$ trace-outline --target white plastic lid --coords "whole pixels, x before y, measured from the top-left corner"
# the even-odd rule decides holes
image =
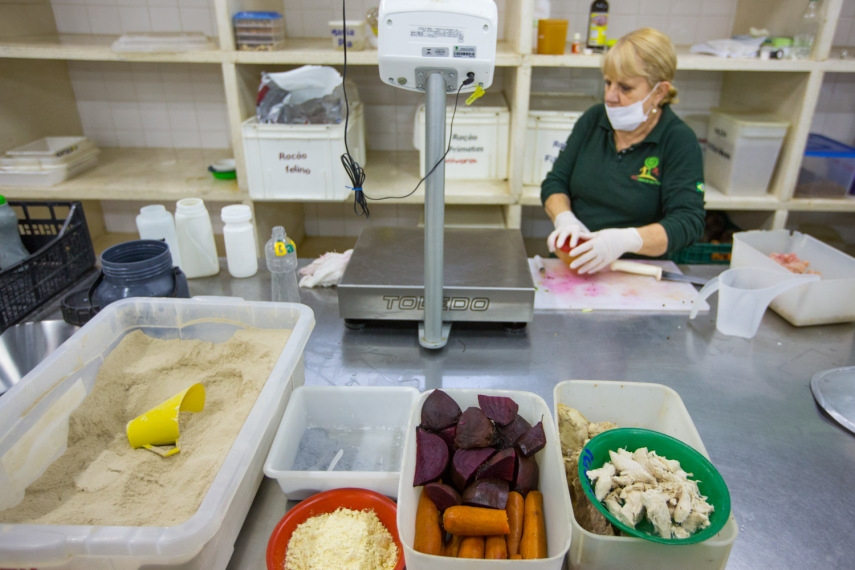
[[[241,223],[250,221],[252,217],[250,207],[247,205],[230,205],[222,208],[221,213],[221,218],[224,223]]]

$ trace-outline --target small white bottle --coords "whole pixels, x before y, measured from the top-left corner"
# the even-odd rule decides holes
[[[294,242],[286,234],[283,226],[277,226],[272,229],[272,236],[265,246],[265,254],[267,266],[271,274],[271,296],[273,302],[289,302],[300,303],[299,288],[296,275],[296,270],[298,262]]]
[[[203,201],[198,198],[186,198],[178,201],[176,206],[175,221],[178,246],[183,264],[181,268],[188,278],[194,278],[215,275],[219,273],[219,264],[210,217]]]
[[[221,218],[224,224],[223,232],[228,270],[232,277],[239,278],[245,278],[257,274],[258,267],[255,232],[251,222],[252,216],[250,207],[246,205],[232,205],[221,208]]]
[[[30,255],[22,242],[19,231],[17,215],[8,204],[4,196],[0,195],[0,269],[4,269],[13,265],[25,259]]]
[[[149,205],[141,208],[140,213],[136,218],[136,223],[139,235],[141,239],[163,240],[168,245],[172,259],[173,266],[178,267],[182,266],[180,254],[173,215],[162,205]]]

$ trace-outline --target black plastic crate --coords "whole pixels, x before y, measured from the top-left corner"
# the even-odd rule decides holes
[[[38,202],[8,201],[9,205],[18,213],[19,229],[24,245],[32,255],[18,264],[0,272],[0,332],[9,327],[65,289],[72,285],[95,264],[95,254],[81,202]]]

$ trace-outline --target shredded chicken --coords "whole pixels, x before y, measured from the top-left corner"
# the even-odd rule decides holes
[[[679,461],[667,459],[646,448],[641,448],[631,453],[624,448],[609,452],[611,460],[598,469],[590,470],[585,473],[594,485],[596,498],[603,502],[610,513],[620,521],[634,528],[645,516],[653,526],[656,533],[663,538],[687,538],[710,524],[709,515],[714,509],[700,493],[696,482],[688,478],[692,476],[681,468]]]
[[[820,275],[822,274],[809,268],[810,262],[799,259],[795,253],[772,253],[768,256],[776,262],[793,273],[800,274],[815,274]]]

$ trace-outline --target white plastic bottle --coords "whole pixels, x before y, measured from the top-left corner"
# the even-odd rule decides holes
[[[252,218],[251,208],[247,205],[230,205],[222,208],[221,213],[221,218],[224,224],[223,232],[228,270],[231,276],[237,278],[245,278],[256,274],[258,270],[258,264],[255,233],[251,222]]]
[[[188,278],[194,278],[215,275],[219,273],[219,265],[210,218],[203,200],[196,198],[186,198],[178,201],[176,206],[175,221],[178,246],[182,261],[181,269]]]
[[[283,226],[277,226],[272,229],[272,236],[265,246],[265,254],[267,266],[271,274],[271,293],[273,302],[300,302],[299,288],[296,275],[297,261],[296,249],[292,240],[288,238]]]
[[[30,254],[22,243],[18,227],[18,222],[17,215],[8,204],[4,196],[0,195],[0,269],[4,269],[16,264],[29,256]]]
[[[163,240],[168,245],[172,259],[173,266],[182,267],[180,254],[173,215],[162,205],[149,205],[141,208],[140,213],[136,218],[136,223],[139,235],[141,239]]]

